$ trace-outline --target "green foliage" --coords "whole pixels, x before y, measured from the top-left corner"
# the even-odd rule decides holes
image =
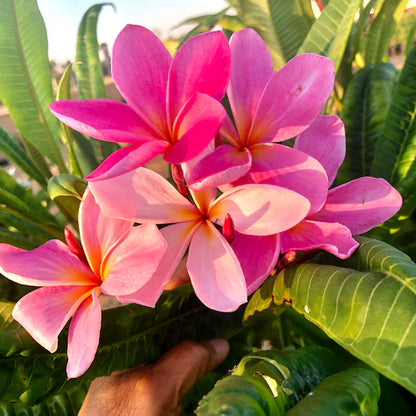
[[[270,51],[275,69],[278,69],[286,63],[282,50],[275,33],[270,13],[269,2],[266,0],[226,0],[237,12],[244,26],[254,28],[263,39]]]
[[[283,57],[286,62],[295,56],[298,50],[302,44],[315,20],[310,2],[306,2],[302,0],[268,0],[268,3],[273,26]]]
[[[76,61],[80,62],[74,68],[76,74],[79,94],[81,99],[105,98],[106,94],[105,87],[101,65],[99,58],[99,47],[97,39],[97,29],[98,17],[103,7],[107,5],[111,6],[115,9],[113,3],[100,3],[90,7],[85,13],[83,17],[78,30],[76,54]],[[118,148],[114,143],[93,140],[91,143],[96,160],[100,163]],[[91,151],[90,144],[85,143],[81,134],[74,138],[78,150],[77,155],[82,157],[85,151]],[[91,167],[91,163],[95,161],[85,157],[84,164],[84,169],[89,173],[98,165]],[[80,165],[83,162],[79,161]]]
[[[386,55],[390,40],[394,34],[396,26],[400,21],[409,0],[385,0],[370,29],[366,46],[365,55],[365,61],[367,65],[369,65],[381,62]]]
[[[416,333],[412,329],[415,320],[416,266],[409,257],[386,243],[357,236],[360,246],[349,259],[342,261],[330,255],[322,255],[318,264],[303,264],[285,269],[256,292],[247,307],[245,314],[246,319],[258,311],[264,310],[272,301],[278,304],[289,302],[293,308],[322,329],[328,336],[350,352],[386,376],[402,385],[414,393],[416,389],[416,381],[412,357],[416,350]]]
[[[415,162],[416,146],[416,46],[409,54],[401,73],[378,141],[375,149],[374,162],[371,171],[371,175],[386,178],[400,192],[404,199],[402,208],[390,225],[397,227],[396,219],[401,220],[408,218],[414,211],[416,207],[416,166]]]
[[[46,186],[46,181],[42,174],[36,167],[33,163],[28,155],[25,151],[23,147],[14,140],[1,126],[0,129],[0,151],[4,153],[9,159],[32,179],[37,181],[42,187]]]
[[[286,413],[286,416],[318,416],[343,415],[347,416],[353,414],[367,416],[378,415],[377,402],[380,396],[380,388],[377,374],[373,369],[357,367],[359,368],[348,368],[323,380],[320,384],[311,391],[309,395]]]
[[[209,394],[202,399],[196,412],[198,416],[210,416],[231,414],[236,415],[277,416],[285,414],[321,415],[340,414],[351,414],[346,411],[353,411],[358,415],[377,415],[377,402],[380,395],[380,391],[377,374],[373,370],[365,368],[349,368],[340,372],[343,367],[340,361],[331,350],[317,346],[313,346],[289,352],[279,352],[275,350],[261,351],[245,356],[230,375],[220,380]],[[330,413],[334,408],[337,413]]]
[[[106,98],[105,88],[99,55],[97,36],[97,24],[99,14],[104,6],[109,5],[114,8],[113,3],[101,3],[92,6],[87,10],[83,17],[79,27],[77,39],[76,61],[81,63],[75,66],[75,71],[77,78],[78,88],[81,99]]]
[[[333,60],[336,72],[340,64],[343,54],[346,47],[356,11],[361,6],[361,0],[331,0],[325,8],[319,18],[316,20],[303,43],[299,49],[298,54],[310,52],[324,55]]]
[[[53,396],[67,392],[83,382],[87,384],[95,377],[109,374],[116,370],[142,363],[148,363],[154,361],[162,354],[182,340],[190,339],[199,341],[221,337],[227,339],[241,331],[241,313],[224,314],[206,309],[197,299],[189,285],[186,285],[162,295],[155,309],[133,305],[125,306],[103,312],[103,320],[100,344],[93,364],[83,376],[74,380],[67,380],[65,370],[67,358],[65,352],[66,330],[60,338],[60,346],[57,353],[51,354],[38,349],[34,350],[30,349],[23,354],[19,338],[11,336],[11,348],[14,353],[0,359],[2,374],[0,381],[0,402],[6,403],[16,401],[28,406],[36,405]]]
[[[2,210],[0,213],[0,223],[13,229],[4,229],[2,230],[3,236],[0,236],[0,241],[7,242],[7,238],[12,237],[12,235],[7,236],[5,241],[2,238],[5,233],[14,233],[17,238],[21,236],[24,244],[24,238],[21,234],[15,233],[16,230],[30,235],[33,240],[38,242],[35,246],[53,237],[62,238],[59,224],[54,216],[42,205],[42,201],[33,195],[31,191],[19,184],[9,175],[2,169],[0,169],[0,204],[2,204]],[[16,244],[25,248],[33,248],[29,238],[28,243],[29,247],[21,244]],[[18,243],[15,238],[14,242]]]
[[[382,129],[388,111],[395,85],[397,74],[396,68],[391,63],[383,63],[366,67],[357,73],[350,83],[344,97],[342,111],[340,115],[345,125],[346,137],[346,157],[338,175],[338,180],[343,183],[356,178],[369,175],[374,155],[374,150]]]
[[[58,122],[49,111],[48,106],[53,100],[53,96],[47,51],[47,42],[45,26],[35,0],[16,0],[6,1],[2,0],[0,4],[0,99],[6,106],[21,134],[49,159],[57,164],[62,173],[66,170],[60,150],[60,144],[58,136]]]
[[[61,174],[52,177],[48,183],[48,192],[51,199],[59,203],[74,220],[78,220],[78,211],[82,196],[87,186],[87,182],[84,180],[76,176],[68,174]]]

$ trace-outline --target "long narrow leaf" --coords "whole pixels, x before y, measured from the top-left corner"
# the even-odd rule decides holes
[[[310,2],[302,0],[268,0],[272,23],[276,34],[276,38],[286,62],[294,57],[299,48],[302,44],[315,20]]]
[[[80,64],[74,67],[77,78],[78,88],[81,99],[105,98],[106,94],[101,65],[99,58],[99,53],[97,35],[97,24],[99,14],[104,6],[109,5],[114,8],[113,3],[100,3],[89,8],[84,15],[78,30],[77,42],[76,59]]]
[[[46,184],[45,179],[40,172],[35,166],[25,151],[23,147],[16,142],[1,126],[0,128],[0,151],[4,153],[10,160],[31,178],[38,182],[43,188]]]
[[[52,161],[56,163],[61,171],[65,172],[66,169],[61,154],[58,133],[58,122],[49,111],[48,106],[53,100],[52,86],[49,71],[49,62],[47,52],[47,40],[45,26],[35,0],[1,0],[0,5],[0,99],[6,105],[12,118],[22,134],[40,151]]]
[[[395,29],[401,18],[405,10],[408,0],[385,0],[380,11],[371,26],[366,46],[365,57],[365,61],[368,66],[382,61],[387,52],[388,45],[394,33]]]
[[[345,125],[346,137],[346,158],[339,172],[341,183],[363,176],[369,176],[372,164],[376,145],[382,129],[392,97],[396,80],[397,71],[391,63],[382,63],[375,66],[367,67],[358,72],[350,82],[344,98],[342,111],[340,115]]]
[[[309,52],[325,55],[334,62],[335,70],[337,71],[344,53],[353,22],[355,14],[360,5],[362,0],[331,0],[325,8],[319,18],[316,20],[303,43],[299,49],[298,54]]]
[[[383,127],[380,138],[377,142],[371,174],[377,176],[385,178],[391,182],[403,196],[403,207],[393,220],[408,218],[416,208],[416,76],[416,46],[409,54],[401,73]]]

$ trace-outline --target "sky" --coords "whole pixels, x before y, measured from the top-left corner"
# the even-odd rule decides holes
[[[113,0],[116,11],[110,6],[103,7],[98,22],[98,43],[107,43],[111,47],[117,35],[127,23],[142,25],[156,32],[160,36],[167,37],[170,33],[174,34],[178,32],[170,32],[171,28],[190,17],[206,14],[212,14],[224,9],[228,6],[225,0]],[[38,4],[47,29],[49,44],[49,58],[63,63],[68,60],[74,61],[78,27],[84,13],[92,5],[104,1],[96,0],[38,0]]]

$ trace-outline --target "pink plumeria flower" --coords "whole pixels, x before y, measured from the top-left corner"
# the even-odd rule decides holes
[[[271,185],[244,185],[233,189],[216,198],[216,189],[192,193],[196,206],[183,196],[166,180],[156,173],[145,168],[140,168],[132,172],[104,181],[98,181],[90,184],[92,192],[103,210],[108,215],[142,223],[169,224],[160,230],[168,245],[168,249],[151,283],[160,288],[166,285],[188,248],[187,268],[195,293],[207,307],[220,311],[232,311],[247,300],[247,286],[243,269],[233,248],[217,228],[224,225],[227,214],[231,217],[236,232],[247,237],[249,242],[255,244],[259,236],[264,237],[275,234],[290,228],[306,216],[310,207],[309,200],[290,190]],[[265,268],[273,267],[279,252],[278,239],[274,235],[269,239],[274,245],[266,245],[258,248],[259,252],[264,249],[266,257],[275,261],[272,265],[268,264]],[[123,301],[142,300],[143,293],[138,293],[122,297]],[[260,257],[252,261],[252,268],[255,272],[259,268],[254,262],[263,262]],[[245,266],[250,269],[249,260]],[[124,198],[126,194],[130,195],[129,199]]]
[[[121,32],[114,43],[112,61],[112,76],[117,87],[127,104],[105,99],[78,101],[63,100],[51,104],[50,109],[57,118],[75,130],[100,140],[129,144],[108,157],[98,168],[86,178],[90,181],[101,180],[119,175],[137,168],[163,153],[165,160],[171,163],[180,163],[191,159],[200,153],[216,135],[223,118],[225,111],[218,101],[223,98],[229,80],[231,56],[227,40],[221,32],[215,31],[196,36],[184,43],[173,58],[163,44],[152,32],[141,26],[127,25]]]
[[[52,240],[33,250],[28,251],[5,244],[0,244],[0,272],[9,279],[20,284],[42,287],[19,299],[13,311],[13,318],[20,323],[38,343],[51,352],[55,352],[57,348],[58,336],[71,317],[68,339],[68,355],[67,374],[70,379],[83,374],[93,361],[98,346],[101,323],[101,308],[98,298],[101,293],[121,297],[145,288],[158,266],[166,250],[166,243],[155,225],[148,224],[133,228],[133,222],[117,219],[111,219],[104,216],[88,188],[80,205],[79,218],[80,236],[85,257],[81,255],[82,250],[72,250],[60,240]],[[140,304],[154,306],[154,302],[143,299]],[[77,245],[70,240],[70,246]],[[88,259],[86,264],[81,258]]]
[[[399,193],[384,179],[369,177],[361,177],[329,190],[325,204],[319,211],[308,216],[294,227],[287,231],[281,233],[282,252],[293,250],[300,250],[323,249],[342,259],[348,258],[360,244],[351,236],[364,233],[395,215],[401,207],[402,199]],[[345,134],[343,122],[335,115],[318,117],[312,125],[295,140],[295,148],[307,153],[318,160],[326,170],[330,186],[333,182],[338,169],[345,157]]]
[[[277,72],[273,72],[271,55],[260,36],[253,29],[243,29],[233,34],[230,43],[232,59],[230,84],[228,88],[228,95],[236,129],[227,115],[219,135],[228,144],[221,144],[215,150],[196,165],[189,179],[188,185],[196,191],[220,185],[222,190],[229,189],[223,185],[231,184],[235,186],[245,183],[266,183],[273,184],[291,189],[308,198],[311,203],[311,212],[315,212],[321,208],[325,200],[328,187],[325,171],[316,160],[299,150],[275,143],[295,137],[304,131],[319,115],[333,88],[334,82],[334,67],[330,59],[314,54],[306,54],[295,57]]]

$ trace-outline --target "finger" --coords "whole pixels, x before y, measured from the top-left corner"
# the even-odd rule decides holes
[[[176,346],[157,361],[152,370],[161,374],[174,378],[178,389],[178,393],[182,396],[190,389],[195,382],[205,374],[209,373],[225,359],[229,351],[229,347],[228,342],[222,339],[216,339],[200,343],[189,341],[184,342]]]

